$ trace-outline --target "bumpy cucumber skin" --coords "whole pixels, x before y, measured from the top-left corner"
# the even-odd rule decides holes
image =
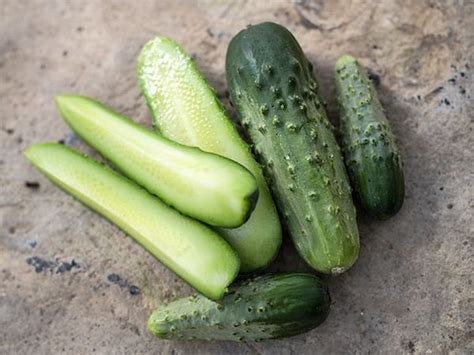
[[[312,74],[312,68],[296,40],[288,30],[274,23],[263,23],[249,28],[236,35],[229,45],[226,61],[226,70],[230,96],[244,128],[253,144],[254,155],[263,167],[265,176],[299,253],[314,270],[328,274],[339,274],[350,268],[358,258],[359,242],[355,209],[352,201],[351,190],[340,151],[325,112],[323,102],[318,93],[318,85]]]
[[[396,214],[402,206],[404,197],[404,178],[399,150],[396,141],[382,107],[373,84],[353,56],[345,55],[338,59],[335,68],[335,78],[337,97],[340,113],[343,151],[350,178],[357,198],[364,210],[371,215],[381,219],[386,219]]]
[[[256,207],[248,221],[238,228],[232,229],[219,228],[218,231],[238,253],[241,261],[241,273],[249,273],[262,269],[268,265],[277,254],[281,244],[282,236],[280,220],[271,195],[260,168],[253,158],[248,146],[242,139],[225,112],[214,91],[209,85],[190,56],[173,40],[163,37],[156,37],[145,44],[139,55],[137,66],[137,73],[140,86],[152,116],[154,126],[166,137],[179,143],[198,147],[202,150],[220,155],[236,161],[249,169],[256,179],[259,187],[259,195]]]
[[[240,226],[249,218],[258,198],[258,188],[255,178],[246,168],[235,162],[217,155],[204,152],[197,148],[181,145],[156,134],[126,117],[118,114],[99,102],[87,97],[67,94],[62,94],[55,97],[57,108],[66,122],[80,137],[101,154],[124,174],[170,205],[187,215],[211,225],[232,228]]]
[[[246,341],[258,341],[266,339],[287,337],[305,332],[318,326],[327,318],[330,308],[330,297],[326,286],[319,278],[311,274],[299,273],[285,273],[260,276],[230,287],[229,292],[217,303],[200,296],[195,296],[179,299],[167,305],[162,306],[153,312],[148,321],[148,328],[151,333],[158,337],[165,339],[196,339]]]
[[[32,145],[24,153],[29,161],[54,183],[86,205],[111,221],[136,240],[150,253],[200,292],[212,299],[220,299],[229,285],[237,275],[239,268],[239,259],[235,252],[223,239],[207,226],[183,215],[165,204],[134,183],[95,161],[71,149],[59,144],[46,143]]]

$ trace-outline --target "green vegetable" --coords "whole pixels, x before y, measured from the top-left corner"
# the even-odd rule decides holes
[[[318,85],[312,74],[312,68],[296,40],[286,28],[273,23],[262,23],[242,31],[233,38],[228,49],[226,61],[227,79],[231,98],[242,124],[254,146],[254,154],[264,169],[264,173],[298,251],[308,264],[318,271],[329,274],[338,274],[350,268],[358,258],[359,242],[355,210],[352,202],[351,191],[341,154],[325,112],[323,102],[318,93]]]
[[[191,285],[208,297],[214,299],[221,298],[226,288],[237,275],[239,268],[239,260],[236,254],[228,244],[210,228],[194,220],[184,216],[127,179],[119,175],[95,161],[59,144],[37,144],[29,147],[25,152],[26,158],[52,181],[79,200],[111,221],[131,236],[153,255]]]
[[[237,229],[219,229],[219,233],[228,241],[237,252],[241,260],[241,272],[250,272],[265,267],[275,257],[281,243],[281,228],[277,212],[259,167],[253,159],[247,145],[243,141],[225,113],[215,94],[203,77],[190,57],[174,42],[168,38],[157,37],[146,44],[140,53],[137,70],[142,92],[150,109],[155,127],[166,137],[182,144],[196,146],[205,151],[215,153],[236,161],[250,170],[257,180],[259,188],[259,199],[255,209],[247,223]]]
[[[248,218],[255,205],[258,194],[258,186],[252,174],[242,166],[235,162],[217,155],[204,152],[199,149],[178,144],[156,134],[139,125],[128,118],[117,114],[98,102],[86,97],[71,95],[61,95],[56,97],[57,106],[65,120],[76,133],[117,167],[127,176],[181,212],[213,226],[237,227],[243,224]]]
[[[153,312],[148,321],[148,328],[150,332],[158,337],[168,339],[192,339],[223,340],[259,340],[286,337],[302,333],[316,327],[326,319],[330,309],[330,298],[326,287],[319,278],[310,274],[300,273],[287,273],[261,276],[232,287],[220,302],[214,302],[201,296],[195,296],[179,299],[167,305],[161,306]]]
[[[356,59],[348,55],[344,55],[338,59],[335,68],[335,77],[337,94],[341,117],[341,131],[343,135],[343,148],[350,178],[357,197],[361,205],[369,214],[382,219],[388,218],[396,214],[402,206],[404,195],[404,179],[399,151],[388,121],[385,116],[374,86],[359,65]]]

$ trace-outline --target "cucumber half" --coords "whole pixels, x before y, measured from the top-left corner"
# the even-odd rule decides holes
[[[233,228],[240,226],[248,219],[255,205],[258,195],[258,188],[255,178],[247,169],[235,162],[217,155],[204,152],[199,149],[178,144],[152,132],[124,116],[118,114],[96,101],[87,97],[72,95],[60,95],[55,98],[57,106],[64,119],[74,131],[92,147],[98,151],[124,174],[170,205],[185,214],[211,225]]]
[[[255,209],[249,220],[237,229],[219,229],[219,233],[230,243],[240,256],[242,272],[249,272],[261,269],[270,263],[276,255],[281,243],[281,226],[276,209],[260,168],[253,158],[249,150],[223,109],[213,90],[202,76],[191,57],[176,43],[169,38],[157,37],[148,42],[143,48],[139,56],[137,69],[140,86],[152,115],[154,126],[166,137],[183,144],[196,146],[205,151],[215,153],[236,161],[250,170],[257,180],[259,189],[259,199]]]
[[[58,144],[47,143],[31,145],[25,152],[26,158],[53,182],[92,209],[104,216],[132,237],[154,256],[197,290],[207,297],[216,300],[222,297],[227,287],[235,278],[239,269],[239,259],[229,244],[210,228],[177,212],[137,185],[95,161],[82,155],[71,149]]]

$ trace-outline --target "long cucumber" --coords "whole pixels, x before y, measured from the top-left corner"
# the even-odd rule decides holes
[[[248,219],[258,197],[258,187],[254,177],[247,169],[235,162],[217,155],[208,153],[196,148],[185,146],[169,140],[139,125],[127,117],[118,114],[93,99],[75,95],[60,95],[56,97],[57,107],[65,120],[73,130],[91,146],[99,152],[123,173],[171,206],[183,213],[211,225],[233,228],[240,226]]]
[[[168,38],[158,37],[149,41],[143,48],[139,56],[137,69],[140,86],[152,115],[155,127],[166,137],[185,145],[196,146],[205,151],[215,153],[236,161],[250,170],[257,180],[259,188],[259,199],[255,209],[249,220],[237,229],[219,229],[219,231],[239,254],[241,261],[241,271],[249,272],[266,267],[275,256],[281,243],[281,227],[276,209],[260,168],[254,160],[248,147],[241,138],[219,102],[215,94],[201,74],[193,61],[178,44]]]
[[[177,212],[137,185],[95,161],[82,155],[71,149],[61,145],[60,144],[36,144],[29,147],[25,153],[28,160],[53,182],[85,204],[111,221],[132,237],[154,256],[200,292],[211,299],[220,299],[227,287],[235,278],[239,269],[239,260],[233,249],[216,233],[208,227]]]
[[[227,81],[231,98],[243,126],[254,146],[255,156],[264,168],[264,172],[299,254],[316,270],[328,274],[338,274],[350,268],[358,258],[359,240],[355,210],[352,200],[350,187],[340,150],[325,112],[323,102],[319,94],[319,87],[313,75],[311,65],[293,35],[285,27],[272,23],[262,23],[242,31],[233,38],[227,51],[226,66]]]

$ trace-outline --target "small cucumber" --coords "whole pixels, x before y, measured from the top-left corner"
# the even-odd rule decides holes
[[[359,242],[355,210],[352,200],[350,187],[340,150],[325,112],[323,102],[319,95],[317,83],[312,73],[312,67],[295,38],[285,27],[272,23],[263,23],[248,28],[235,36],[229,44],[226,61],[226,72],[230,95],[243,127],[254,145],[254,154],[264,169],[264,173],[299,254],[317,271],[329,274],[339,274],[350,268],[358,258]]]
[[[381,219],[386,219],[396,214],[402,206],[404,195],[404,179],[399,151],[393,134],[388,121],[385,116],[374,86],[353,56],[345,55],[338,59],[335,68],[336,91],[340,110],[343,148],[346,164],[356,196],[361,205],[369,214]]]
[[[168,38],[158,37],[149,41],[143,48],[139,56],[137,69],[140,86],[152,115],[154,126],[166,137],[179,143],[198,147],[202,150],[220,155],[238,162],[250,170],[257,180],[259,189],[259,197],[256,207],[249,220],[238,229],[222,229],[218,230],[237,252],[241,260],[241,272],[250,272],[261,269],[270,263],[276,255],[281,243],[281,228],[277,212],[259,166],[253,159],[248,147],[240,137],[237,131],[223,109],[214,92],[200,73],[194,62],[177,43]]]
[[[302,273],[285,273],[260,276],[231,287],[221,301],[215,302],[198,295],[180,299],[160,307],[153,312],[148,321],[148,328],[151,333],[160,338],[169,339],[204,339],[209,340],[258,341],[266,339],[287,337],[305,332],[318,326],[327,318],[330,308],[330,298],[327,288],[319,278],[310,274]]]
[[[25,153],[26,158],[53,182],[85,204],[111,221],[132,237],[154,256],[200,292],[212,299],[220,299],[227,287],[237,275],[239,268],[239,260],[236,254],[228,244],[210,228],[194,220],[182,215],[159,200],[137,185],[95,161],[82,155],[71,149],[58,144],[36,144],[29,147]]]
[[[124,116],[115,113],[101,103],[86,97],[74,95],[61,95],[56,97],[56,104],[64,119],[77,134],[118,168],[124,174],[180,212],[211,225],[233,228],[240,226],[248,219],[257,199],[258,187],[254,177],[247,169],[235,162],[217,155],[204,152],[199,149],[178,144],[152,132]]]

